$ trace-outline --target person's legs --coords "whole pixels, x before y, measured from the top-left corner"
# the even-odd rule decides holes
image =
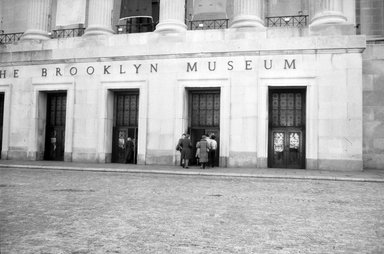
[[[215,153],[217,151],[213,150],[211,151],[210,152],[210,158],[211,156],[210,161],[212,169],[215,165],[215,156],[216,158]]]
[[[184,154],[182,150],[181,152],[180,161],[180,166],[183,167],[185,166],[185,152]]]
[[[189,160],[190,159],[185,159],[185,166],[184,164],[185,168],[188,168]]]

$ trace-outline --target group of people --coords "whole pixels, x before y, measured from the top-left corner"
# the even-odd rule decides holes
[[[202,135],[201,140],[196,143],[196,152],[195,157],[198,165],[204,170],[206,166],[215,167],[215,160],[217,147],[217,143],[215,139],[215,135],[213,133],[209,135]],[[192,143],[189,134],[183,134],[181,138],[180,138],[176,147],[176,150],[180,151],[181,157],[180,163],[183,168],[189,168],[189,160],[193,157]]]

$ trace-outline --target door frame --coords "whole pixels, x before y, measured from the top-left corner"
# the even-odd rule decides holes
[[[305,141],[300,143],[300,149],[302,154],[302,158],[300,162],[300,166],[296,169],[305,169],[306,147],[306,108],[307,98],[306,87],[274,87],[269,87],[268,92],[268,167],[272,167],[273,161],[273,132],[285,132],[284,139],[284,143],[288,143],[288,132],[294,132],[301,131],[301,139]],[[271,115],[271,109],[270,107],[272,103],[271,100],[271,91],[285,92],[287,93],[291,92],[295,93],[300,92],[304,98],[304,102],[302,105],[302,110],[304,110],[304,125],[301,127],[291,126],[281,127],[283,126],[276,127],[272,127],[272,122],[270,117]],[[289,159],[288,158],[288,154],[284,153],[285,160]],[[285,168],[297,168],[295,167],[291,167],[287,164]],[[285,151],[287,151],[287,147],[284,147]]]
[[[112,158],[113,123],[113,111],[114,93],[115,91],[130,90],[139,90],[139,101],[138,124],[138,129],[140,130],[138,133],[137,156],[137,163],[142,165],[146,163],[147,136],[148,110],[148,80],[132,80],[124,78],[117,78],[119,79],[105,81],[101,81],[98,96],[99,103],[97,148],[98,163],[110,163]]]
[[[4,110],[5,94],[2,92],[0,92],[0,123],[1,121],[0,130],[0,160],[1,158],[2,145],[3,135],[4,118]]]
[[[269,88],[274,87],[282,87],[280,88],[289,87],[306,88],[306,121],[305,160],[305,169],[318,169],[319,167],[318,155],[319,151],[319,146],[318,135],[319,131],[318,122],[319,97],[318,90],[317,81],[315,77],[304,77],[300,78],[261,78],[258,86],[257,105],[258,118],[259,120],[257,124],[257,138],[256,142],[257,146],[257,168],[268,168],[268,153],[269,125]]]
[[[230,106],[231,102],[230,89],[230,79],[178,79],[175,88],[175,104],[174,133],[173,144],[177,144],[182,134],[188,131],[188,89],[195,89],[201,90],[208,89],[220,89],[220,136],[219,167],[227,167],[228,163],[230,146]],[[173,161],[174,165],[179,165],[180,153],[173,148]]]
[[[122,90],[114,90],[113,93],[114,100],[113,105],[113,122],[112,147],[111,162],[118,163],[125,163],[125,161],[123,162],[117,162],[115,157],[119,157],[117,153],[119,149],[117,147],[113,147],[113,145],[116,145],[116,126],[115,124],[117,120],[116,118],[117,112],[117,105],[116,96],[120,94],[121,95],[137,95],[139,104],[137,106],[137,123],[139,123],[140,101],[140,90],[136,89],[126,89]],[[120,126],[120,128],[125,129],[128,133],[130,129],[134,129],[135,134],[134,135],[135,141],[134,160],[133,164],[137,164],[137,147],[139,131],[138,125],[136,126]]]
[[[46,114],[47,92],[67,92],[66,113],[64,156],[64,161],[72,161],[73,143],[73,135],[75,92],[75,85],[74,78],[62,77],[64,78],[49,78],[45,79],[41,78],[32,78],[32,106],[31,113],[29,135],[29,140],[27,156],[28,160],[43,160],[44,156],[45,142]]]
[[[10,127],[10,119],[11,101],[11,97],[12,84],[5,83],[1,83],[1,80],[0,82],[0,92],[4,94],[3,125],[2,142],[1,159],[8,159],[9,155]]]
[[[194,137],[198,140],[196,142],[192,142],[193,147],[192,149],[193,153],[193,157],[191,161],[191,163],[195,163],[195,158],[196,149],[195,144],[199,141],[201,140],[201,136],[204,134],[209,134],[210,132],[206,130],[211,130],[215,129],[216,136],[218,133],[219,135],[219,136],[216,137],[220,137],[220,126],[220,121],[218,127],[202,126],[192,126],[192,98],[193,94],[202,94],[215,93],[219,94],[220,97],[221,98],[221,93],[220,88],[188,88],[188,132],[191,136],[191,142],[192,140],[192,130],[197,131],[199,131],[204,130],[204,131],[200,137]],[[219,166],[220,162],[220,145],[218,142],[218,153],[216,153],[215,166]],[[220,103],[223,102],[220,98]],[[219,139],[218,139],[220,143],[220,138]],[[220,113],[220,117],[221,119],[221,115]]]
[[[45,104],[46,106],[46,115],[45,120],[46,118],[45,127],[45,136],[44,155],[44,160],[60,161],[64,161],[65,147],[65,138],[66,140],[65,133],[65,125],[61,127],[64,128],[64,145],[63,143],[64,148],[62,156],[64,157],[56,158],[50,158],[49,154],[49,150],[47,150],[47,144],[50,144],[50,138],[48,138],[49,133],[47,133],[48,127],[48,121],[50,116],[48,114],[48,108],[50,107],[48,102],[49,102],[51,96],[54,95],[64,95],[65,93],[65,104],[67,104],[67,92],[65,91],[48,91],[50,92],[45,92],[45,96],[46,100]],[[67,113],[67,108],[66,106],[65,113],[66,115]]]

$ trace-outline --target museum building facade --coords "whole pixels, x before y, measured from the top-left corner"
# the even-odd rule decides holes
[[[363,53],[367,45],[366,35],[356,35],[356,1],[339,0],[319,1],[270,1],[255,0],[201,1],[170,0],[146,1],[85,0],[71,6],[60,0],[30,0],[26,17],[26,30],[12,43],[3,43],[0,48],[1,159],[18,160],[56,160],[80,162],[125,163],[127,137],[132,138],[134,145],[134,158],[132,163],[178,165],[181,154],[174,148],[183,133],[189,133],[194,147],[203,134],[214,134],[218,143],[216,163],[220,167],[289,168],[330,170],[362,170],[364,166],[364,150],[363,83]],[[380,153],[370,157],[376,167],[382,166]],[[65,10],[74,14],[66,19],[61,13]]]

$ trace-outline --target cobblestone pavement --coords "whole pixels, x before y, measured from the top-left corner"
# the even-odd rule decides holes
[[[197,176],[165,175],[26,169],[4,169],[0,170],[0,253],[7,253],[213,253],[384,253],[384,183],[282,179],[257,179]]]

